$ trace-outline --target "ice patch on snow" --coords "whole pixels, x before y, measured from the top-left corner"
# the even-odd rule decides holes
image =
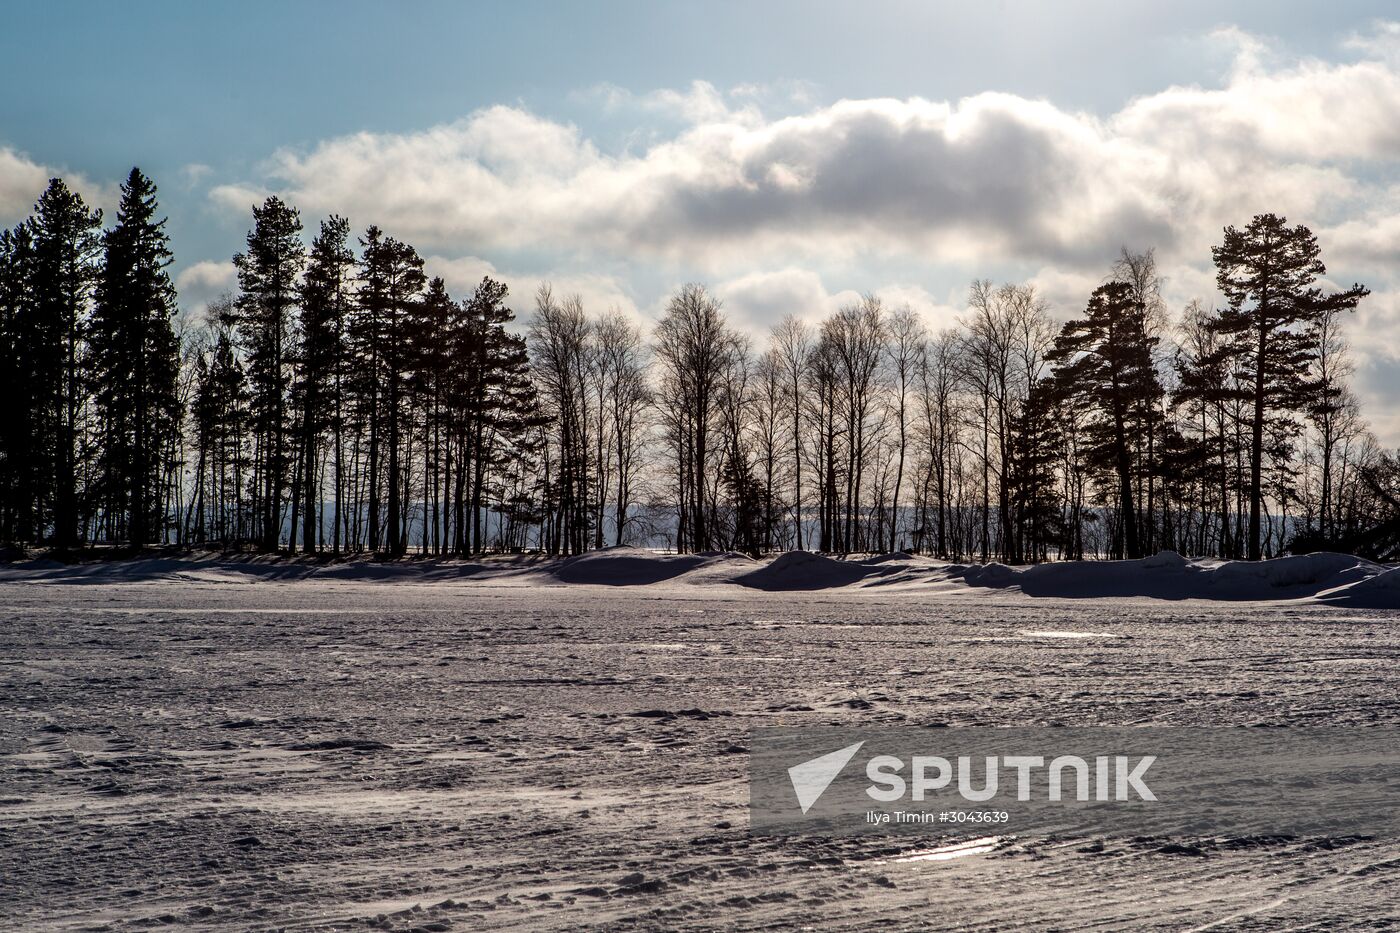
[[[969,856],[983,854],[996,850],[1001,841],[1001,837],[983,837],[915,852],[889,860],[894,863],[939,862]]]
[[[1025,637],[1075,639],[1098,638],[1120,638],[1125,636],[1102,632],[1086,632],[1053,630],[1039,631],[1020,630],[1018,634]]]

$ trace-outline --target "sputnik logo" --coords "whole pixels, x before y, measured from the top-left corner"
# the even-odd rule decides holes
[[[863,741],[809,760],[789,768],[788,772],[802,812],[806,814],[864,744]]]

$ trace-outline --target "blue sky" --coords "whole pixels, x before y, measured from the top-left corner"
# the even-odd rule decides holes
[[[972,276],[1033,281],[1062,316],[1078,308],[1122,245],[1158,248],[1173,304],[1213,299],[1208,250],[1224,223],[1245,223],[1253,210],[1276,209],[1315,228],[1337,279],[1364,281],[1377,292],[1351,325],[1369,414],[1388,443],[1399,443],[1395,287],[1400,119],[1400,35],[1385,4],[1245,3],[500,3],[133,3],[11,3],[0,38],[0,224],[21,218],[50,173],[65,173],[94,200],[111,205],[115,183],[136,163],[159,182],[174,244],[182,300],[194,308],[231,284],[229,258],[240,245],[253,201],[274,190],[301,206],[309,229],[331,209],[410,240],[459,291],[486,271],[507,279],[521,312],[539,280],[649,318],[677,283],[700,278],[717,289],[740,324],[759,333],[786,311],[815,316],[865,290],[919,307],[936,327],[953,320]]]

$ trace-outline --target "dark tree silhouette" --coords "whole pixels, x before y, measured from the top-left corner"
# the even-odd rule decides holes
[[[369,437],[368,492],[370,509],[368,517],[368,547],[398,556],[407,551],[404,442],[407,436],[409,381],[413,365],[413,350],[410,334],[412,306],[419,301],[426,282],[422,260],[412,248],[371,226],[362,239],[361,282],[358,304],[351,331],[357,354],[358,388],[368,420]]]
[[[1163,393],[1152,362],[1152,350],[1158,339],[1147,334],[1144,307],[1129,283],[1113,282],[1094,290],[1083,317],[1066,323],[1047,358],[1054,365],[1058,391],[1081,402],[1091,414],[1087,426],[1090,445],[1088,452],[1093,466],[1111,473],[1122,530],[1121,539],[1114,549],[1121,557],[1136,558],[1143,556],[1143,543],[1139,531],[1138,506],[1134,498],[1134,480],[1142,466],[1135,462],[1136,439],[1144,435]]]
[[[34,247],[31,226],[24,222],[13,229],[0,232],[0,391],[9,403],[0,407],[0,541],[10,542],[34,540],[39,525],[36,510],[42,491],[39,451],[35,449],[40,415],[29,336],[35,325],[32,306]]]
[[[333,216],[323,222],[311,248],[300,292],[302,335],[297,397],[300,410],[299,449],[301,500],[304,513],[302,540],[306,552],[319,551],[323,529],[321,453],[327,432],[333,432],[332,458],[335,471],[332,496],[335,511],[331,520],[333,552],[340,553],[340,507],[344,494],[344,387],[347,364],[347,331],[352,301],[352,285],[355,258],[348,245],[349,224],[343,217]]]
[[[685,285],[671,300],[657,328],[656,354],[662,367],[661,397],[665,408],[665,421],[674,459],[679,523],[677,542],[679,550],[704,551],[713,548],[712,516],[715,510],[713,492],[714,440],[722,375],[738,350],[736,336],[725,321],[720,305],[700,284]]]
[[[39,199],[31,223],[33,255],[26,320],[20,329],[25,354],[30,358],[31,426],[30,456],[34,458],[37,529],[49,523],[52,541],[61,548],[80,544],[80,465],[83,415],[88,384],[85,378],[86,332],[93,294],[99,277],[101,210],[89,210],[81,197],[56,177]]]
[[[289,481],[288,404],[293,375],[298,277],[301,273],[306,248],[300,238],[302,227],[298,212],[275,197],[269,197],[261,208],[253,208],[254,228],[247,236],[247,251],[234,256],[240,290],[235,306],[235,324],[250,383],[250,407],[255,450],[254,473],[254,509],[258,523],[256,533],[263,549],[276,550],[282,537],[284,500]]]
[[[1271,432],[1293,433],[1291,410],[1301,407],[1309,364],[1316,350],[1308,345],[1307,326],[1322,313],[1353,309],[1369,291],[1361,285],[1326,296],[1315,283],[1326,273],[1316,238],[1305,225],[1289,227],[1285,218],[1268,213],[1255,216],[1243,230],[1227,226],[1222,245],[1213,248],[1218,286],[1229,302],[1211,325],[1227,341],[1233,361],[1243,376],[1243,392],[1249,404],[1248,557],[1255,561],[1262,555],[1261,514],[1263,503],[1262,475],[1266,448]]]
[[[177,390],[179,347],[172,323],[176,308],[176,292],[165,270],[172,260],[162,219],[157,219],[156,186],[135,167],[123,187],[116,225],[104,235],[104,261],[89,331],[90,375],[98,436],[97,469],[92,496],[101,506],[100,522],[109,541],[125,540],[138,547],[151,543],[163,532],[167,513],[166,492],[173,465],[170,461],[183,414]]]
[[[196,543],[218,543],[226,546],[244,540],[248,533],[248,518],[245,508],[244,495],[248,466],[246,438],[248,419],[248,395],[246,375],[238,356],[228,322],[231,317],[231,303],[226,300],[219,306],[225,313],[215,312],[213,342],[195,356],[195,393],[192,415],[196,455],[194,492],[191,498],[192,519],[187,520],[188,539]]]
[[[807,327],[793,314],[758,348],[728,324],[717,300],[698,284],[676,291],[648,342],[636,322],[542,287],[524,338],[515,332],[505,284],[486,277],[461,301],[409,246],[369,226],[356,258],[344,218],[327,218],[307,251],[297,210],[274,196],[255,209],[245,251],[235,257],[239,293],[179,319],[167,270],[171,257],[152,182],[133,169],[112,229],[59,179],[52,180],[29,218],[0,237],[0,542],[9,544],[158,543],[437,555],[532,548],[568,555],[612,543],[668,543],[683,551],[735,548],[755,554],[797,544],[845,553],[910,546],[953,560],[1036,561],[1087,556],[1137,557],[1162,547],[1234,557],[1346,542],[1379,555],[1391,539],[1386,459],[1358,413],[1341,321],[1368,292],[1361,286],[1324,294],[1318,245],[1310,232],[1267,213],[1226,235],[1214,253],[1225,309],[1191,303],[1175,326],[1168,319],[1153,251],[1123,252],[1085,310],[1053,336],[1046,305],[1030,285],[974,282],[960,326],[932,336],[912,309],[886,313],[873,293]],[[1177,348],[1171,361],[1158,351],[1169,334]]]

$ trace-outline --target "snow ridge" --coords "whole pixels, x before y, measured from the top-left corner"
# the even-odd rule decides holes
[[[518,586],[584,585],[605,586],[736,586],[768,591],[798,591],[873,586],[949,596],[1007,594],[1068,599],[1133,598],[1250,601],[1310,600],[1338,607],[1400,609],[1400,570],[1345,554],[1322,552],[1256,562],[1189,559],[1169,550],[1141,560],[1056,562],[1020,567],[998,563],[976,564],[949,563],[900,552],[863,557],[840,558],[807,551],[790,551],[762,561],[731,552],[673,555],[617,546],[562,560],[523,556],[488,557],[475,560],[419,559],[391,562],[356,559],[334,562],[272,557],[239,558],[202,554],[68,565],[46,560],[0,565],[0,583],[117,584],[127,582],[218,583],[304,580],[416,584],[455,583]]]

